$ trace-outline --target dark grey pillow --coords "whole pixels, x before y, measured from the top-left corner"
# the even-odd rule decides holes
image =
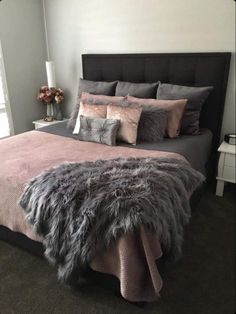
[[[181,128],[181,134],[199,134],[199,123],[200,113],[202,106],[206,100],[213,88],[212,86],[202,87],[192,87],[176,85],[168,84],[164,84],[159,82],[156,98],[158,99],[171,100],[184,99],[188,99],[188,100],[183,117]]]
[[[79,140],[84,141],[95,142],[112,146],[116,145],[116,136],[120,125],[120,121],[115,119],[90,118],[81,115],[80,118],[80,128],[78,136]]]
[[[157,90],[158,83],[135,83],[118,81],[118,83],[116,87],[115,95],[118,96],[126,96],[128,95],[140,98],[155,98]]]
[[[117,83],[119,82],[115,81],[111,82],[93,81],[87,80],[80,78],[79,85],[79,89],[78,94],[80,98],[80,96],[82,92],[88,92],[86,93],[105,95],[114,96]]]
[[[162,140],[165,134],[167,123],[168,112],[166,110],[152,106],[143,106],[138,128],[138,141],[152,142],[156,142]]]
[[[71,114],[69,121],[68,119],[67,127],[70,128],[74,128],[76,123],[76,120],[78,115],[80,100],[80,96],[82,92],[85,92],[93,94],[105,95],[114,96],[115,94],[115,90],[117,83],[117,81],[111,82],[91,81],[80,78],[79,85],[78,96],[77,103],[74,107]]]

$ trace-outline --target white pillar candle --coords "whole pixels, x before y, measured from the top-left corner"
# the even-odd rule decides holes
[[[53,61],[47,61],[46,64],[46,70],[47,74],[48,86],[49,88],[54,87],[56,87],[55,70],[55,65]]]

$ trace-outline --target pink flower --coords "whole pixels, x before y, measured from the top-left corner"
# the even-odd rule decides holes
[[[56,102],[58,105],[64,98],[64,92],[62,89],[58,88],[59,89],[54,88],[50,88],[47,86],[42,86],[40,89],[38,94],[37,97],[38,100],[44,103],[51,103]]]
[[[48,90],[49,90],[48,86],[42,86],[40,90],[41,93],[42,91],[42,93],[47,91]]]
[[[39,91],[38,98],[37,96],[38,100],[42,101],[44,96],[44,93],[40,92]]]
[[[56,103],[59,104],[64,98],[64,97],[60,95],[56,95],[55,98]]]

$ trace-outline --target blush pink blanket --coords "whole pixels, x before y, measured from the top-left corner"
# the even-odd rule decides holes
[[[77,141],[73,139],[36,131],[31,131],[9,138],[0,141],[0,224],[12,230],[24,234],[31,239],[38,241],[43,241],[34,232],[29,224],[25,220],[22,210],[17,206],[17,202],[23,190],[25,184],[32,178],[49,168],[66,162],[77,162],[92,161],[100,159],[111,159],[119,157],[171,157],[183,159],[183,157],[177,154],[158,151],[142,150],[135,149],[131,147],[122,147],[120,146],[112,147],[100,144]],[[105,273],[113,274],[120,279],[121,293],[123,297],[130,301],[152,301],[157,299],[162,286],[162,281],[154,261],[162,255],[161,247],[157,235],[151,233],[143,228],[134,233],[125,235],[116,242],[110,246],[104,254],[95,257],[90,266],[94,270]]]

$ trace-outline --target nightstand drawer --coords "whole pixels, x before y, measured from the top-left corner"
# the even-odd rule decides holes
[[[236,158],[235,155],[231,154],[226,154],[225,159],[225,165],[229,166],[230,167],[234,167],[235,169],[235,163],[236,165],[235,158]]]
[[[220,152],[220,156],[218,164],[218,171],[217,182],[216,195],[219,196],[223,196],[224,188],[224,184],[225,182],[236,183],[236,147],[235,145],[231,145],[225,142],[223,142],[220,146],[218,150]]]
[[[223,176],[224,179],[227,180],[234,182],[236,181],[236,176],[235,169],[234,167],[230,167],[225,165],[224,167]]]

